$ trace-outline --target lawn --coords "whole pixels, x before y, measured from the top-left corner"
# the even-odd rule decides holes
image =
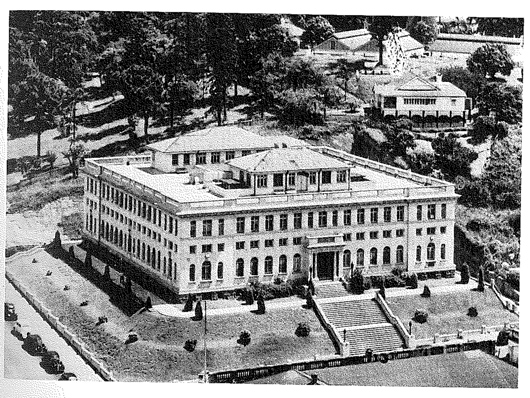
[[[87,280],[63,262],[44,252],[40,252],[34,256],[37,262],[32,264],[32,258],[19,259],[16,263],[9,263],[5,266],[26,286],[86,344],[88,348],[112,370],[119,381],[165,381],[195,379],[204,367],[203,337],[204,323],[185,318],[172,318],[159,315],[155,312],[141,312],[128,316],[112,303],[106,293]],[[316,355],[335,355],[335,348],[313,312],[300,307],[295,308],[268,310],[263,316],[249,312],[244,314],[208,316],[207,350],[208,366],[209,371],[290,361],[308,359]],[[306,338],[295,337],[294,332],[299,322],[307,322],[311,328],[311,335]],[[246,348],[236,342],[243,329],[250,330],[252,341]],[[189,353],[182,348],[187,339],[198,340],[196,351]],[[130,330],[138,333],[139,341],[128,345],[124,344]],[[102,315],[108,316],[108,323],[96,326],[97,318]],[[88,299],[88,305],[81,307],[79,303]],[[51,276],[44,276],[48,270],[53,271]],[[62,290],[66,284],[70,290]]]
[[[429,298],[424,298],[419,295],[415,296],[388,297],[387,301],[394,314],[399,317],[407,327],[416,309],[425,309],[428,313],[428,320],[423,325],[413,321],[413,332],[416,338],[420,339],[433,337],[435,333],[443,334],[456,333],[457,329],[467,330],[480,329],[482,325],[490,326],[503,324],[505,322],[518,322],[518,317],[504,309],[500,301],[495,295],[488,287],[483,293],[471,290],[467,291],[457,291],[450,293],[435,293]],[[469,317],[467,313],[470,306],[477,307],[478,317]]]

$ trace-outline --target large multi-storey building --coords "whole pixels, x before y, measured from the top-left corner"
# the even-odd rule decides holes
[[[311,146],[288,137],[264,137],[236,127],[221,127],[196,132],[149,145],[150,155],[89,159],[85,163],[85,238],[93,244],[102,246],[117,255],[129,266],[139,268],[179,295],[241,289],[251,281],[270,282],[276,279],[340,280],[360,268],[366,276],[388,274],[395,268],[426,275],[437,276],[454,272],[453,253],[453,236],[456,195],[452,184],[379,163],[324,146]]]

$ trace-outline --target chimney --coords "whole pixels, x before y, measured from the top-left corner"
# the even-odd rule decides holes
[[[317,385],[318,383],[318,375],[316,374],[311,374],[311,383],[310,381],[309,385]]]
[[[436,77],[436,83],[441,83],[442,81],[442,76],[441,74],[437,74]]]
[[[287,148],[288,147],[286,143],[282,143],[282,148]]]

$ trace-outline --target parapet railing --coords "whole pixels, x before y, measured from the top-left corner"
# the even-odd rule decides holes
[[[422,176],[411,172],[346,153],[346,152],[327,147],[315,147],[316,150],[332,155],[381,172],[412,180],[423,185],[419,187],[374,189],[347,191],[331,191],[304,193],[287,193],[280,195],[269,195],[234,198],[223,198],[192,202],[178,202],[147,186],[106,168],[105,165],[127,164],[131,165],[150,164],[151,155],[143,155],[90,159],[85,159],[85,172],[98,176],[103,176],[148,195],[155,197],[155,201],[166,203],[175,207],[182,211],[194,212],[206,208],[219,208],[284,204],[297,204],[303,202],[322,202],[330,200],[351,199],[360,200],[378,198],[407,197],[418,197],[443,194],[454,195],[454,185],[429,177]]]
[[[379,292],[376,292],[375,297],[376,302],[379,304],[390,323],[395,326],[404,340],[407,348],[414,348],[415,340],[414,335],[409,334],[406,329],[402,322],[398,317],[394,315],[390,308]]]

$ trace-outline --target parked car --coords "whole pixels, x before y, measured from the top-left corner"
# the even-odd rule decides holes
[[[28,334],[24,341],[24,345],[28,352],[39,355],[45,354],[47,351],[46,347],[42,340],[40,336],[36,334]]]
[[[57,374],[59,373],[63,373],[65,368],[64,365],[60,359],[59,354],[55,351],[48,351],[43,355],[42,360],[42,366],[46,369],[53,373]]]
[[[69,381],[76,381],[78,380],[76,375],[74,373],[66,372],[60,376],[58,380]]]
[[[17,321],[14,325],[13,330],[14,334],[18,336],[19,338],[24,339],[31,333],[29,325],[24,323],[18,322]]]
[[[15,321],[18,319],[18,315],[16,314],[15,307],[13,303],[6,303],[8,302],[4,303],[4,317],[5,321]]]

